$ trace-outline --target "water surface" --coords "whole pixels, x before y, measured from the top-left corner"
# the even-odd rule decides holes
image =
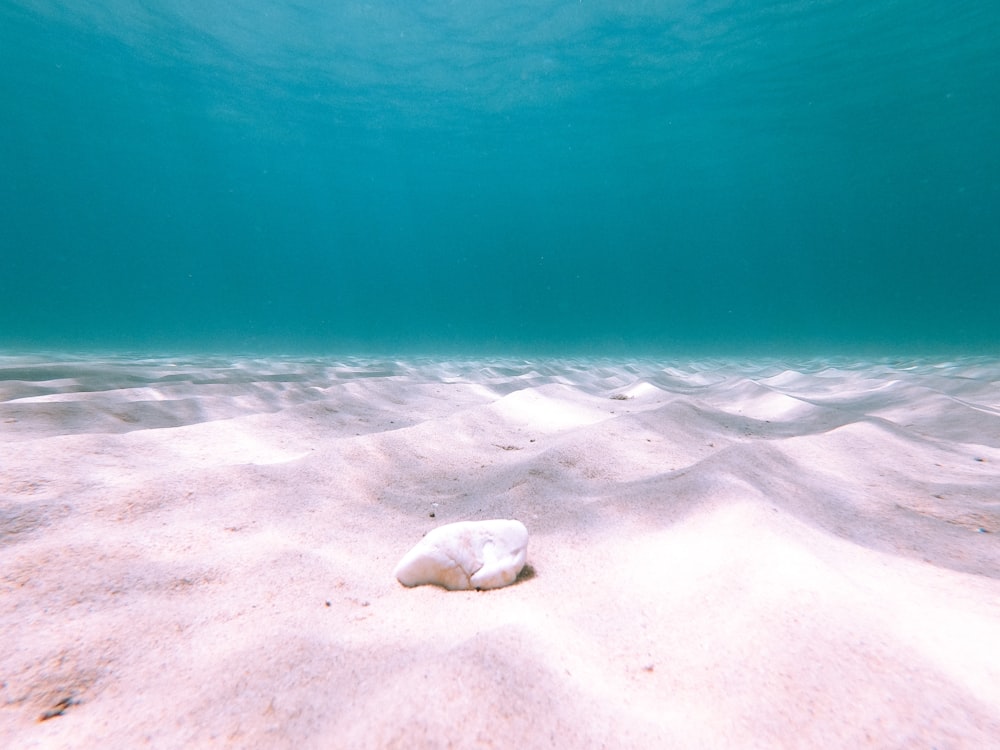
[[[1000,6],[981,2],[534,2],[235,2],[9,0],[0,5],[0,344],[12,347],[106,347],[300,351],[616,353],[671,351],[989,350],[1000,342],[1000,137]]]

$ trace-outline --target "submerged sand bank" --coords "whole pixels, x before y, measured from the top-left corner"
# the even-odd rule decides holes
[[[475,361],[174,358],[69,358],[0,356],[0,746],[5,747],[635,747],[984,747],[1000,743],[1000,360],[768,362]],[[390,574],[399,557],[429,529],[452,520],[518,517],[530,531],[529,574],[512,587],[482,593],[402,588]]]

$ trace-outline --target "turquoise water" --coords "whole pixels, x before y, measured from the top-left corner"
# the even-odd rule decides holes
[[[826,2],[459,1],[393,2],[126,0],[0,0],[0,347],[101,347],[300,351],[616,353],[670,351],[990,350],[1000,339],[1000,4],[989,2]]]

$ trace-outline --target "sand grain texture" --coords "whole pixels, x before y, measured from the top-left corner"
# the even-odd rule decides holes
[[[5,357],[0,368],[0,747],[187,747],[324,748],[983,747],[1000,745],[1000,362],[984,359],[889,361],[472,361],[276,358]],[[403,588],[391,575],[396,562],[425,532],[445,522],[518,517],[530,529],[529,567],[514,586],[488,593]]]

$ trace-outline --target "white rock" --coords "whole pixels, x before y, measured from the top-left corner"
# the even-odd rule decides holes
[[[524,524],[516,520],[489,520],[474,522],[470,521],[447,524],[432,530],[400,560],[394,572],[395,577],[404,585],[409,587],[434,583],[450,590],[489,589],[499,588],[513,583],[526,563],[528,533]]]

